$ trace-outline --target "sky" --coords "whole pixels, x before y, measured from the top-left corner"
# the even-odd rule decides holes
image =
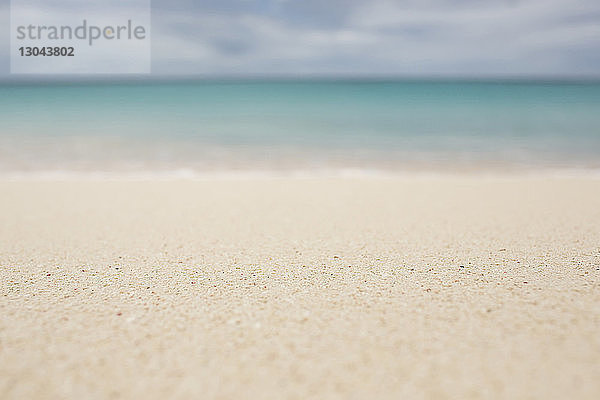
[[[152,73],[157,76],[184,75],[217,76],[273,75],[308,76],[314,75],[351,76],[412,76],[485,77],[489,76],[600,77],[600,1],[596,0],[265,0],[258,1],[248,0],[152,0]],[[0,0],[0,78],[10,79],[9,68],[10,0]],[[57,13],[68,10],[74,0],[53,0]]]

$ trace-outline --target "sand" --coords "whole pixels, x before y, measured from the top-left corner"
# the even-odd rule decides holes
[[[0,399],[132,399],[198,398],[323,399],[409,398],[600,399],[600,179],[583,176],[414,176],[389,178],[305,179],[211,179],[203,181],[0,181]]]

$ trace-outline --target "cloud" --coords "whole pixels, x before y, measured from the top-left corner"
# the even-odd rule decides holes
[[[367,2],[356,0],[251,1],[217,0],[153,0],[152,39],[153,71],[159,74],[201,74],[205,75],[272,74],[425,75],[452,75],[475,76],[498,75],[600,75],[600,43],[600,3],[596,0],[513,0],[486,2],[471,0],[374,0]],[[69,0],[54,0],[56,8],[67,7]]]
[[[180,65],[182,72],[211,74],[220,73],[273,73],[442,74],[487,75],[504,74],[599,74],[600,66],[586,52],[600,50],[600,3],[588,0],[536,0],[487,2],[438,0],[434,1],[398,1],[376,0],[371,2],[335,1],[271,2],[271,6],[259,9],[237,8],[227,2],[212,10],[198,6],[194,13],[172,12],[166,9],[154,18],[155,46],[155,72],[170,73],[170,59],[160,56],[177,48],[185,62]]]

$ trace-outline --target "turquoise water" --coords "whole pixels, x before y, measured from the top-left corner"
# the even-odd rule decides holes
[[[235,169],[334,169],[341,168],[388,169],[516,167],[520,168],[557,167],[600,168],[600,83],[500,82],[273,81],[221,82],[190,82],[47,85],[17,84],[0,86],[0,172],[61,170],[92,171],[167,171],[184,169],[197,172]]]

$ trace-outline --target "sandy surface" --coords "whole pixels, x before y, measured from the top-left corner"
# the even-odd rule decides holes
[[[128,399],[203,398],[319,399],[413,398],[600,399],[600,180],[591,178],[502,178],[468,176],[439,178],[350,179],[145,182],[0,182],[0,399],[124,398]]]

